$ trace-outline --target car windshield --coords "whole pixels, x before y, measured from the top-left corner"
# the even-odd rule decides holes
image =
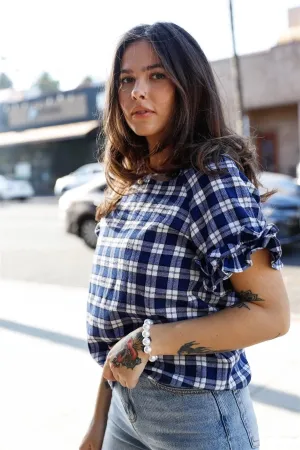
[[[106,187],[106,181],[105,174],[102,172],[96,177],[90,181],[84,184],[77,188],[76,189],[81,191],[79,192],[91,192],[95,190],[101,189]]]
[[[10,174],[11,175],[6,175],[3,177],[7,180],[14,181],[19,180],[23,181],[24,180],[20,177]]]
[[[97,163],[93,164],[90,164],[82,166],[77,169],[72,173],[80,175],[87,174],[93,172],[101,172],[102,170],[101,165]]]
[[[261,192],[265,192],[267,190],[272,190],[274,189],[279,191],[277,192],[288,193],[296,193],[297,189],[296,183],[293,177],[286,175],[274,173],[262,172],[260,179],[260,181],[264,187],[260,188]]]

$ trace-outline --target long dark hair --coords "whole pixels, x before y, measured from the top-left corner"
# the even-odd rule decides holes
[[[171,125],[169,135],[154,149],[154,153],[159,152],[168,145],[172,145],[172,154],[170,159],[172,170],[193,167],[204,173],[211,173],[207,163],[214,162],[217,166],[222,154],[226,154],[232,158],[249,179],[257,188],[260,184],[257,177],[258,169],[255,149],[244,139],[229,129],[225,122],[220,98],[212,70],[206,57],[196,40],[184,29],[173,23],[156,23],[152,25],[140,25],[127,32],[120,41],[115,54],[113,65],[106,92],[106,104],[103,117],[103,130],[105,141],[104,151],[99,158],[104,161],[108,186],[103,203],[97,208],[96,219],[99,220],[113,210],[128,188],[140,178],[151,173],[149,153],[146,138],[138,136],[128,126],[121,110],[118,97],[120,72],[123,55],[128,46],[137,41],[146,40],[152,45],[168,75],[175,85],[176,91],[175,113]]]

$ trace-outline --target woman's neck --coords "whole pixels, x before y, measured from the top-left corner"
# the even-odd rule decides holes
[[[172,148],[168,147],[166,148],[160,152],[150,157],[150,165],[152,169],[158,172],[164,171],[164,170],[173,168],[170,162],[166,164],[166,160],[167,160],[171,153],[171,149]]]

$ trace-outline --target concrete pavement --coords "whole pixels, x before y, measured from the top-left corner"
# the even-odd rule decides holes
[[[0,312],[0,359],[1,363],[0,404],[0,450],[76,450],[86,430],[91,416],[100,375],[100,369],[87,352],[85,341],[85,314],[87,289],[7,280],[0,280],[1,303]],[[247,353],[252,367],[253,375],[251,390],[260,427],[261,441],[261,450],[300,450],[300,354],[299,350],[300,334],[300,316],[294,315],[290,332],[286,336],[248,349]]]

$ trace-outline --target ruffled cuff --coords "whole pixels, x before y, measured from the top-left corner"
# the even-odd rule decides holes
[[[253,264],[251,260],[251,254],[258,250],[267,248],[270,252],[272,258],[271,265],[273,269],[280,270],[283,266],[281,259],[282,253],[281,246],[277,236],[278,228],[273,224],[268,224],[264,229],[258,231],[245,226],[239,234],[230,237],[230,243],[226,244],[219,248],[211,251],[201,259],[194,260],[200,267],[204,275],[203,284],[206,291],[213,293],[217,290],[221,282],[229,278],[234,273],[242,272]]]

